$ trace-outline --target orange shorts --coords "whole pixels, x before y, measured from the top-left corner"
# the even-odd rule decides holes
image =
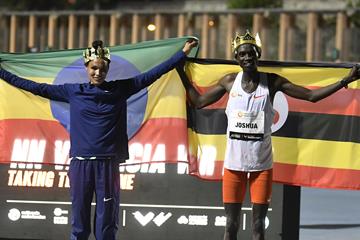
[[[229,170],[224,168],[223,185],[223,203],[242,203],[244,200],[246,190],[247,182],[249,182],[250,194],[250,198],[252,203],[263,204],[268,204],[270,201],[272,190],[272,169],[262,171],[252,172],[246,172]]]

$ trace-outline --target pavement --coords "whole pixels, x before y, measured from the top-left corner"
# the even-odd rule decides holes
[[[300,240],[360,240],[360,191],[340,190],[335,190],[311,188],[302,187],[301,194],[300,232]]]

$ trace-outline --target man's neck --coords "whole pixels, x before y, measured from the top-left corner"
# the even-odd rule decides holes
[[[243,75],[242,80],[246,82],[252,82],[250,81],[257,82],[259,81],[259,77],[260,75],[258,71],[257,72],[257,68],[256,70],[248,71],[243,71]]]

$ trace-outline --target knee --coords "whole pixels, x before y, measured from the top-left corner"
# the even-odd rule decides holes
[[[239,219],[227,218],[226,223],[226,230],[229,232],[237,232],[240,225],[240,221]]]
[[[265,219],[255,219],[253,222],[253,231],[258,232],[263,232],[265,229]]]

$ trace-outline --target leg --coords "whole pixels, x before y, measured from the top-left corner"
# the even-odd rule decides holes
[[[90,221],[91,215],[91,203],[93,195],[94,188],[92,168],[91,164],[87,161],[77,160],[71,160],[68,174],[70,182],[70,191],[72,206],[72,217],[71,221],[72,227],[70,240],[87,240],[91,232],[91,225]]]
[[[272,169],[269,170],[255,172],[250,174],[250,186],[251,200],[253,204],[253,209],[252,230],[252,240],[265,240],[265,220],[270,200],[272,189]]]
[[[253,204],[253,210],[252,229],[252,239],[255,240],[264,240],[265,234],[265,220],[269,204]]]
[[[225,211],[226,219],[226,225],[225,229],[224,240],[236,240],[238,231],[240,224],[240,218],[242,203],[244,199],[247,181],[247,173],[238,171],[234,171],[226,169],[224,169],[223,184],[223,199]]]
[[[105,160],[99,160],[96,172],[96,209],[94,227],[95,235],[97,240],[115,240],[118,228],[119,216],[119,195],[120,191],[119,172],[119,162],[113,159],[107,159]]]
[[[225,229],[224,240],[235,240],[237,239],[237,235],[240,224],[240,219],[242,203],[224,203],[225,212],[226,218],[226,224]]]

